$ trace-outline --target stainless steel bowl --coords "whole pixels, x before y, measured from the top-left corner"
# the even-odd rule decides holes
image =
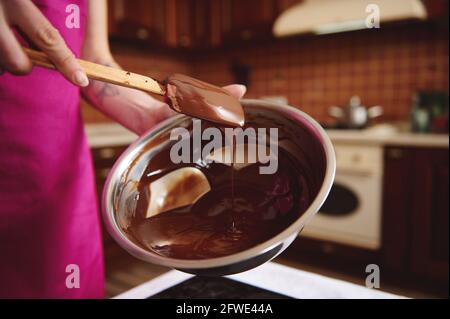
[[[188,116],[178,115],[161,123],[138,139],[122,154],[113,167],[105,183],[102,202],[102,206],[104,221],[109,232],[119,245],[134,256],[148,262],[173,268],[189,273],[214,276],[231,274],[245,271],[260,265],[274,258],[289,246],[310,219],[319,209],[327,197],[334,180],[336,162],[334,150],[331,141],[320,125],[308,115],[293,107],[257,100],[242,100],[246,114],[263,114],[287,119],[299,135],[300,145],[311,145],[320,151],[320,157],[310,162],[324,163],[318,168],[311,167],[310,170],[324,170],[319,174],[321,181],[317,194],[306,211],[293,223],[283,231],[269,240],[249,249],[224,257],[196,260],[175,259],[162,256],[142,248],[124,233],[121,226],[125,223],[129,215],[133,213],[133,209],[136,202],[136,185],[142,175],[146,165],[156,150],[152,143],[156,139],[165,139],[173,128],[186,125],[191,120]]]

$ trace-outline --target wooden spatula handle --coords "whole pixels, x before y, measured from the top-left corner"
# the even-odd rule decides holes
[[[89,78],[122,86],[136,89],[160,95],[164,95],[164,90],[157,81],[149,77],[110,67],[78,59],[79,64],[84,70]],[[37,51],[29,48],[24,48],[24,50],[32,62],[35,64],[46,68],[55,69],[55,66],[44,52]]]

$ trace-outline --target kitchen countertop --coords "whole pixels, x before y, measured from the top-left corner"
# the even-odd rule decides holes
[[[440,147],[449,148],[449,134],[423,134],[408,132],[382,133],[373,132],[373,131],[369,129],[367,130],[326,130],[330,138],[333,142],[359,144],[363,143],[366,144],[379,145],[383,146],[388,145],[422,147]]]
[[[384,292],[377,289],[371,289],[351,283],[296,269],[272,262],[269,262],[256,268],[239,274],[228,276],[226,278],[267,290],[293,298],[304,299],[383,299],[404,298],[404,297]],[[187,274],[176,270],[172,270],[113,298],[116,299],[144,299],[152,296],[194,277],[193,275]]]
[[[85,129],[88,140],[90,147],[95,148],[103,147],[122,146],[127,145],[135,141],[138,136],[132,132],[120,125],[115,123],[100,123],[96,124],[86,124]]]
[[[367,129],[365,130],[326,130],[328,134],[333,142],[358,144],[359,143],[377,145],[415,146],[420,147],[449,147],[449,134],[422,134],[406,132],[396,132],[373,129]],[[99,124],[86,124],[85,127],[89,143],[92,148],[101,147],[120,146],[129,144],[137,139],[137,135],[131,132],[118,124],[112,123],[101,123]]]

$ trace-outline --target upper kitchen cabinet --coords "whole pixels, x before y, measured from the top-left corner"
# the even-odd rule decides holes
[[[302,0],[248,0],[244,1],[238,0],[222,0],[218,1],[211,1],[213,7],[220,7],[220,10],[213,10],[213,19],[220,22],[220,43],[224,45],[231,45],[239,43],[255,41],[263,39],[269,39],[273,37],[272,31],[274,22],[279,14],[293,5],[302,2]]]
[[[221,30],[222,42],[225,44],[234,44],[238,42],[253,40],[270,37],[272,34],[272,25],[278,13],[277,0],[248,0],[244,1],[238,0],[221,0],[221,6],[220,17],[218,17],[221,21]]]
[[[210,45],[210,36],[211,32],[210,27],[212,17],[211,16],[211,4],[209,1],[201,0],[166,0],[166,33],[167,39],[166,46],[174,48],[194,48],[199,49],[211,46]]]
[[[194,47],[199,48],[208,47],[210,43],[210,34],[211,32],[209,26],[211,21],[210,12],[211,8],[209,3],[202,0],[193,0],[185,1],[177,7],[182,10],[179,14],[181,19],[178,26],[178,42],[180,46],[192,48]]]
[[[448,8],[449,10],[448,0],[422,0],[423,3],[426,9],[428,17],[428,19],[433,20],[447,20],[447,24],[448,22]]]
[[[119,0],[111,0],[108,2],[109,26],[109,32],[111,37],[120,39],[149,41],[148,42],[158,46],[174,40],[170,38],[170,33],[165,22],[168,20],[167,8],[169,7],[169,1],[159,0],[135,0],[131,1]]]
[[[131,1],[119,0],[109,0],[109,27],[110,37],[123,40],[138,40],[155,47],[199,49],[232,45],[240,43],[270,38],[272,37],[272,26],[277,16],[283,11],[301,0],[248,0],[244,1],[238,0],[135,0]]]
[[[111,0],[108,2],[109,18],[109,33],[112,38],[124,40],[137,40],[148,44],[153,47],[174,48],[189,48],[196,47],[200,48],[208,44],[210,36],[209,26],[210,16],[209,12],[210,8],[209,2],[198,0],[135,0],[131,1],[119,0]]]
[[[280,13],[293,5],[301,2],[303,0],[248,0],[244,1],[238,0],[212,0],[208,1],[203,1],[202,5],[208,8],[209,16],[209,43],[210,47],[228,46],[255,41],[273,38],[272,30],[274,21]]]

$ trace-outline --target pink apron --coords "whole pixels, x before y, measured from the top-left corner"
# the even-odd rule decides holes
[[[79,89],[67,81],[57,72],[35,67],[30,75],[20,77],[4,74],[0,76],[0,298],[102,298],[104,294],[104,273],[102,247],[91,154],[86,139],[79,106]],[[84,32],[87,6],[87,0],[44,1],[33,1],[60,32],[74,53],[79,56]],[[65,27],[67,4],[76,4],[80,7],[81,23],[79,29]]]

